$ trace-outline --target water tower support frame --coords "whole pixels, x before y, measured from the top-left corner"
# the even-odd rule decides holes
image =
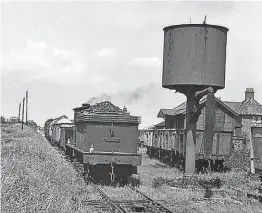
[[[197,91],[197,89],[190,89],[187,93],[183,93],[187,96],[187,101],[186,105],[187,109],[186,118],[186,139],[185,137],[186,144],[185,167],[185,171],[183,179],[183,185],[199,185],[196,180],[194,176],[195,171],[196,153],[196,124],[201,113],[200,99],[207,94],[207,99],[215,99],[214,94],[215,90],[211,87],[209,87],[203,90]],[[212,109],[206,111],[210,114],[206,114],[205,117],[210,119],[210,123],[214,123],[214,110],[215,110],[214,106],[209,106],[205,106],[208,108],[212,107]],[[210,158],[210,151],[212,153],[212,145],[210,146],[205,146],[205,150],[204,154],[206,158]],[[211,124],[211,127],[205,136],[207,138],[213,138],[213,129]],[[207,142],[212,143],[210,140]]]

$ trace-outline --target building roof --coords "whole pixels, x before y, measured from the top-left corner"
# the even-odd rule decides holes
[[[67,118],[63,118],[59,120],[58,120],[56,124],[73,124],[73,122]]]
[[[53,120],[50,124],[50,127],[57,123],[59,120],[63,119],[67,119],[69,118],[65,115],[63,115],[59,117],[54,119]]]
[[[165,121],[163,121],[155,125],[155,127],[164,127],[165,125]]]
[[[173,116],[178,114],[182,114],[186,112],[186,102],[183,102],[183,103],[179,105],[173,109],[160,109],[160,110],[157,116],[159,118],[164,118],[166,116]]]
[[[262,115],[262,105],[257,102],[257,101],[252,98],[245,100],[241,102],[234,102],[224,101],[225,104],[236,111],[238,114],[243,115]]]
[[[185,115],[186,113],[186,102],[183,102],[183,103],[179,105],[173,109],[161,109],[159,112],[157,116],[159,118],[163,118],[167,116],[173,116],[181,114]],[[222,101],[220,99],[216,98],[216,103],[221,105],[221,106],[225,108],[232,114],[236,117],[238,116],[238,113],[233,109],[227,105]],[[204,96],[200,101],[201,108],[205,106],[206,98],[206,96]]]

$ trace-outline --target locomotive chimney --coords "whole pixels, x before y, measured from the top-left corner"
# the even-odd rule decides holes
[[[124,105],[123,112],[126,113],[127,113],[127,109]]]
[[[254,99],[254,89],[252,88],[246,88],[245,95],[245,100],[252,99]]]

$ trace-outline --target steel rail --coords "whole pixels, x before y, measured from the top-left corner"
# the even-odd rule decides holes
[[[122,213],[126,213],[126,211],[124,210],[116,204],[102,191],[97,185],[93,184],[93,185],[97,190],[109,203],[109,204],[119,212]]]
[[[258,200],[262,203],[262,194],[258,193],[250,192],[239,189],[229,186],[228,187],[228,188],[236,191],[244,195],[244,197],[251,198]]]
[[[173,213],[175,212],[169,209],[169,208],[162,204],[156,201],[149,197],[139,190],[134,187],[130,186],[128,187],[140,194],[148,200],[154,204],[157,204],[158,208],[163,209],[161,210],[165,210],[163,211],[169,213]]]

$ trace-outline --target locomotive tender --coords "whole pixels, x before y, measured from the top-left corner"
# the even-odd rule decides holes
[[[78,162],[84,165],[85,172],[95,180],[101,180],[107,183],[116,181],[120,181],[125,184],[128,182],[128,178],[133,174],[137,174],[137,166],[141,164],[141,155],[137,153],[139,140],[139,135],[138,126],[141,121],[141,117],[129,115],[125,107],[123,110],[107,101],[93,105],[87,104],[82,104],[82,106],[74,109],[74,123],[64,122],[67,118],[61,117],[54,119],[50,119],[46,122],[45,129],[45,134],[47,139],[51,140],[65,150],[65,153],[72,158],[76,158]]]

